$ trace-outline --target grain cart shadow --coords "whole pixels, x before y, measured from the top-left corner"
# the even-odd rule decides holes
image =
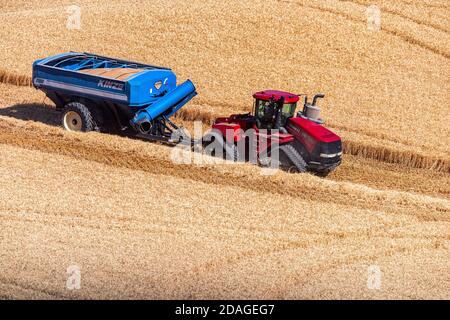
[[[0,116],[5,116],[15,118],[20,120],[40,122],[48,125],[55,126],[61,126],[61,122],[60,120],[61,114],[57,111],[52,106],[36,103],[31,104],[19,104],[13,105],[9,107],[0,109]]]

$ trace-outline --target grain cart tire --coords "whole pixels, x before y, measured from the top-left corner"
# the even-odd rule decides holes
[[[84,132],[95,131],[99,131],[95,121],[92,113],[88,107],[81,103],[77,102],[72,102],[65,105],[63,110],[62,119],[62,125],[67,131]]]

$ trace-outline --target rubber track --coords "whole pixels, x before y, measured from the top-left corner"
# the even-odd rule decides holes
[[[306,172],[307,164],[302,157],[293,146],[288,144],[289,145],[284,145],[280,147],[280,150],[284,152],[289,158],[297,168],[300,172]]]

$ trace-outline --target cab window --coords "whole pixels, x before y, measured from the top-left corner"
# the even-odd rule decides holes
[[[282,116],[286,118],[291,117],[293,117],[295,112],[296,107],[296,103],[285,103],[287,104],[283,104],[282,112]]]
[[[255,103],[255,116],[259,118],[263,118],[264,116],[264,109],[269,103],[269,101],[260,100],[256,100]]]

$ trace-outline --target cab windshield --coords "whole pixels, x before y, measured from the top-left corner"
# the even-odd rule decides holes
[[[255,107],[255,116],[261,118],[265,117],[265,107],[270,105],[270,101],[258,100],[256,100]],[[282,117],[285,118],[293,117],[295,112],[296,107],[296,103],[284,103],[282,109]]]
[[[275,113],[275,106],[270,106],[271,102],[269,101],[261,100],[257,99],[255,102],[255,116],[262,121],[264,126],[269,128],[273,126],[275,121],[276,114]],[[284,103],[281,112],[281,124],[283,127],[286,123],[287,119],[294,116],[296,108],[296,103]]]

